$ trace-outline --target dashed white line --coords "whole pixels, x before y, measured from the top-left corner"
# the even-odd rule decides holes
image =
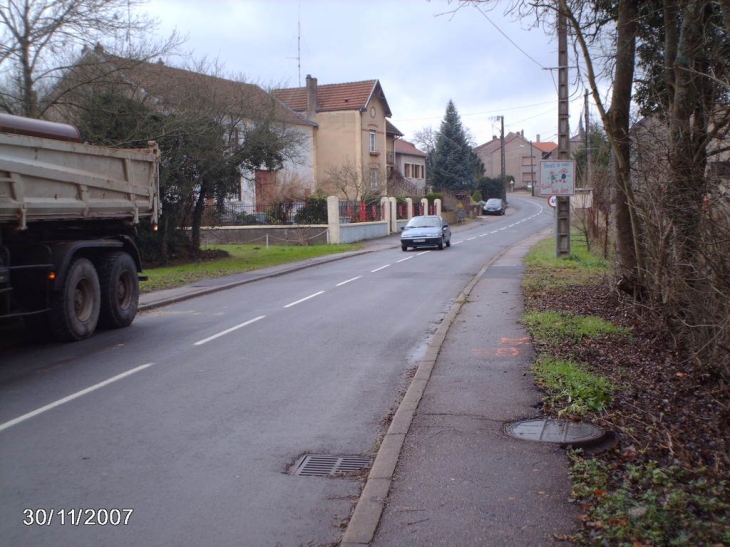
[[[35,416],[52,409],[91,392],[130,375],[149,367],[155,363],[151,363],[142,365],[118,375],[73,394],[26,414],[2,424],[0,424],[0,431],[1,431]]]
[[[371,270],[371,273],[374,273],[384,269],[390,266],[390,264],[388,264],[383,266],[382,266],[373,270]]]
[[[417,256],[421,256],[425,254],[427,254],[433,251],[429,250],[426,250],[428,251],[421,252],[416,255]]]
[[[219,337],[223,336],[241,328],[251,324],[266,317],[264,316],[259,316],[255,318],[247,321],[243,323],[230,328],[223,331],[210,337],[206,338],[195,343],[194,345],[201,345],[206,343]]]
[[[288,304],[284,306],[284,308],[288,308],[296,305],[303,302],[311,299],[324,293],[326,291],[320,291],[318,292],[310,295],[294,302]]]
[[[353,278],[352,278],[342,282],[336,284],[336,287],[338,287],[354,281],[359,279],[363,276],[358,276]]]
[[[396,261],[396,263],[400,263],[411,259],[413,258],[413,256],[409,256],[407,257]]]
[[[467,238],[467,241],[470,241],[476,239],[476,236],[469,238]]]

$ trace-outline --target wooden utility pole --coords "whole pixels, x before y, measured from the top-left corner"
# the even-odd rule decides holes
[[[558,21],[558,98],[559,102],[558,139],[558,160],[570,160],[569,109],[567,20],[564,10],[564,0],[559,0]],[[555,212],[555,230],[556,258],[567,258],[571,255],[570,240],[570,196],[557,196]]]
[[[592,188],[592,184],[591,179],[592,175],[591,170],[591,159],[590,136],[589,124],[590,120],[589,113],[589,93],[587,90],[585,93],[584,109],[585,123],[585,139],[586,161],[586,165],[584,187],[587,188]]]
[[[506,169],[505,147],[504,124],[504,116],[500,116],[501,124],[500,143],[501,151],[501,179],[502,181],[505,200],[505,204],[507,201],[507,192]]]

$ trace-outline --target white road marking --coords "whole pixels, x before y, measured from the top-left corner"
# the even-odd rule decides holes
[[[66,403],[114,382],[151,366],[155,363],[149,363],[135,368],[92,386],[76,393],[63,398],[57,401],[14,419],[0,425],[0,431],[4,430],[12,426]]]
[[[421,256],[425,254],[427,254],[433,251],[430,250],[428,250],[417,254],[416,256]]]
[[[255,318],[225,330],[219,333],[197,342],[193,345],[201,345],[239,329],[262,319],[266,316],[259,316]]]
[[[387,265],[383,266],[382,266],[376,269],[371,271],[371,273],[374,273],[384,269],[390,266],[390,264]]]
[[[284,308],[288,308],[308,300],[313,298],[324,293],[326,291],[320,291],[318,292],[313,294],[296,301],[288,304],[284,306]]]
[[[359,279],[363,276],[358,276],[353,278],[352,278],[342,282],[336,284],[336,287],[338,287],[346,284]]]
[[[407,257],[396,261],[396,263],[400,263],[411,259],[413,258],[413,256],[409,256]]]
[[[467,238],[467,241],[470,241],[476,239],[476,236],[469,238]]]
[[[457,245],[463,243],[463,240],[460,241],[452,242],[452,245]]]

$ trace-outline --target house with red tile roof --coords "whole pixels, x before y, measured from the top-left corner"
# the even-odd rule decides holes
[[[297,150],[289,150],[283,168],[276,172],[260,168],[251,172],[242,170],[238,193],[230,197],[230,201],[249,206],[265,207],[283,196],[302,200],[316,190],[316,178],[313,155],[315,123],[293,110],[257,85],[166,65],[162,62],[144,62],[126,59],[105,53],[98,45],[94,50],[86,50],[81,60],[70,70],[68,78],[71,82],[74,77],[89,81],[94,77],[97,89],[111,89],[114,85],[118,91],[154,109],[166,112],[194,112],[198,115],[209,116],[219,120],[226,131],[229,142],[243,142],[247,129],[260,122],[271,121],[279,134],[288,133]],[[60,121],[73,121],[74,110],[60,105],[50,114]]]
[[[428,154],[420,150],[412,143],[398,138],[394,143],[395,147],[395,168],[412,187],[412,191],[400,192],[395,193],[416,196],[421,196],[426,194],[426,162]]]
[[[514,133],[510,132],[504,139],[505,173],[507,177],[512,177],[515,189],[530,189],[537,183],[540,161],[554,158],[557,153],[558,144],[551,142],[541,142],[539,136],[535,142],[530,141],[525,138],[523,132]],[[495,137],[490,141],[473,149],[484,165],[486,177],[497,179],[501,176],[502,145],[500,137]]]
[[[395,139],[402,134],[387,120],[392,114],[380,82],[376,80],[319,85],[317,79],[309,75],[306,78],[306,87],[273,90],[273,95],[288,107],[316,124],[314,143],[315,168],[318,187],[331,194],[350,199],[358,199],[386,194],[388,175],[395,163]]]

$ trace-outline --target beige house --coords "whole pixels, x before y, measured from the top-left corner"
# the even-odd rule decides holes
[[[395,168],[397,172],[401,174],[407,183],[405,191],[395,192],[401,194],[413,196],[421,196],[426,194],[426,162],[428,154],[419,150],[413,143],[400,139],[394,140],[395,152]]]
[[[393,167],[395,160],[395,139],[402,134],[386,120],[392,114],[379,81],[373,80],[338,84],[318,85],[317,79],[307,75],[306,87],[275,90],[273,95],[290,108],[316,124],[313,156],[318,187],[342,198],[355,199],[386,194],[389,169]]]
[[[541,142],[539,135],[534,143],[525,138],[523,132],[517,133],[510,132],[504,139],[505,173],[507,177],[513,177],[515,189],[531,188],[538,182],[539,164],[540,160],[553,159],[557,152],[558,144],[550,142]],[[491,141],[475,148],[474,152],[483,162],[485,169],[485,176],[496,179],[501,176],[502,143],[500,137],[494,137]]]

